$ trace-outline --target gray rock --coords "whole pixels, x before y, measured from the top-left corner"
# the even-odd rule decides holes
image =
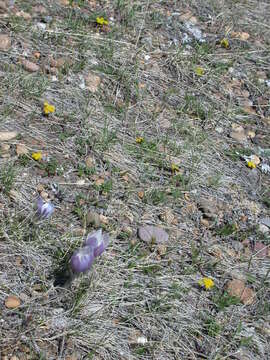
[[[269,229],[270,227],[270,217],[264,217],[266,218],[262,218],[260,221],[260,223],[268,227]]]

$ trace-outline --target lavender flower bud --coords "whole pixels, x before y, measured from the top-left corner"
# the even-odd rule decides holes
[[[98,230],[93,232],[88,235],[86,240],[85,241],[84,245],[87,246],[89,246],[93,248],[94,254],[95,257],[99,256],[103,253],[107,246],[109,242],[109,235],[107,234],[102,234],[102,229],[100,229]]]
[[[85,246],[85,247],[79,249],[75,251],[71,258],[70,262],[71,268],[74,273],[79,273],[84,272],[90,269],[94,260],[94,257],[93,248],[89,246]]]
[[[40,196],[37,201],[37,213],[40,217],[45,218],[49,218],[52,214],[54,210],[54,205],[50,202],[45,202]]]

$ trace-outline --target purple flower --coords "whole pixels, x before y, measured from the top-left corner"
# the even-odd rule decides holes
[[[98,230],[93,232],[88,235],[87,238],[84,243],[85,246],[89,246],[93,248],[94,254],[95,257],[99,256],[103,253],[107,246],[109,242],[109,235],[105,233],[103,234],[101,229]]]
[[[40,217],[45,218],[49,218],[52,214],[54,210],[54,205],[50,202],[45,202],[40,196],[37,201],[37,213]]]
[[[89,246],[85,246],[85,247],[79,249],[75,251],[71,258],[70,262],[71,268],[74,273],[79,273],[84,272],[90,269],[94,260],[94,257],[93,248]]]

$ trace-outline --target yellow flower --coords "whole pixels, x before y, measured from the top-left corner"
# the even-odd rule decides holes
[[[201,279],[198,282],[199,285],[203,287],[207,290],[211,289],[214,285],[214,281],[210,278],[205,277]]]
[[[96,21],[97,24],[102,26],[103,25],[108,25],[109,24],[108,20],[107,20],[102,17],[98,17],[97,16]]]
[[[248,161],[247,164],[248,167],[252,169],[255,169],[256,168],[256,164],[252,161]]]
[[[46,102],[44,102],[44,104],[43,111],[45,115],[48,115],[50,113],[54,113],[55,111],[55,106],[52,105]]]
[[[136,139],[136,143],[141,144],[144,140],[144,138],[142,137],[137,137]]]
[[[225,48],[228,49],[230,46],[229,42],[227,38],[223,38],[220,42],[220,45]]]
[[[196,67],[195,69],[195,73],[199,76],[200,76],[204,75],[205,71],[202,67]]]
[[[35,152],[37,153],[32,153],[32,158],[37,161],[41,160],[42,156],[41,152]]]
[[[179,172],[180,171],[179,167],[175,164],[172,163],[171,166],[171,171],[174,172]]]

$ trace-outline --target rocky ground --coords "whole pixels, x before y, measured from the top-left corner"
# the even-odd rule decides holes
[[[270,351],[269,340],[270,139],[270,47],[270,2],[249,0],[133,1],[125,0],[105,1],[23,1],[1,0],[0,5],[0,275],[0,339],[1,359],[91,359],[98,360],[165,359],[231,359],[246,360],[267,359]],[[95,228],[101,228],[110,234],[110,244],[88,273],[79,276],[68,285],[57,282],[58,270],[68,263],[72,252],[82,244],[87,234]],[[170,235],[153,244],[137,233],[139,226],[155,225]],[[51,219],[38,219],[35,206],[38,196],[56,205]]]

